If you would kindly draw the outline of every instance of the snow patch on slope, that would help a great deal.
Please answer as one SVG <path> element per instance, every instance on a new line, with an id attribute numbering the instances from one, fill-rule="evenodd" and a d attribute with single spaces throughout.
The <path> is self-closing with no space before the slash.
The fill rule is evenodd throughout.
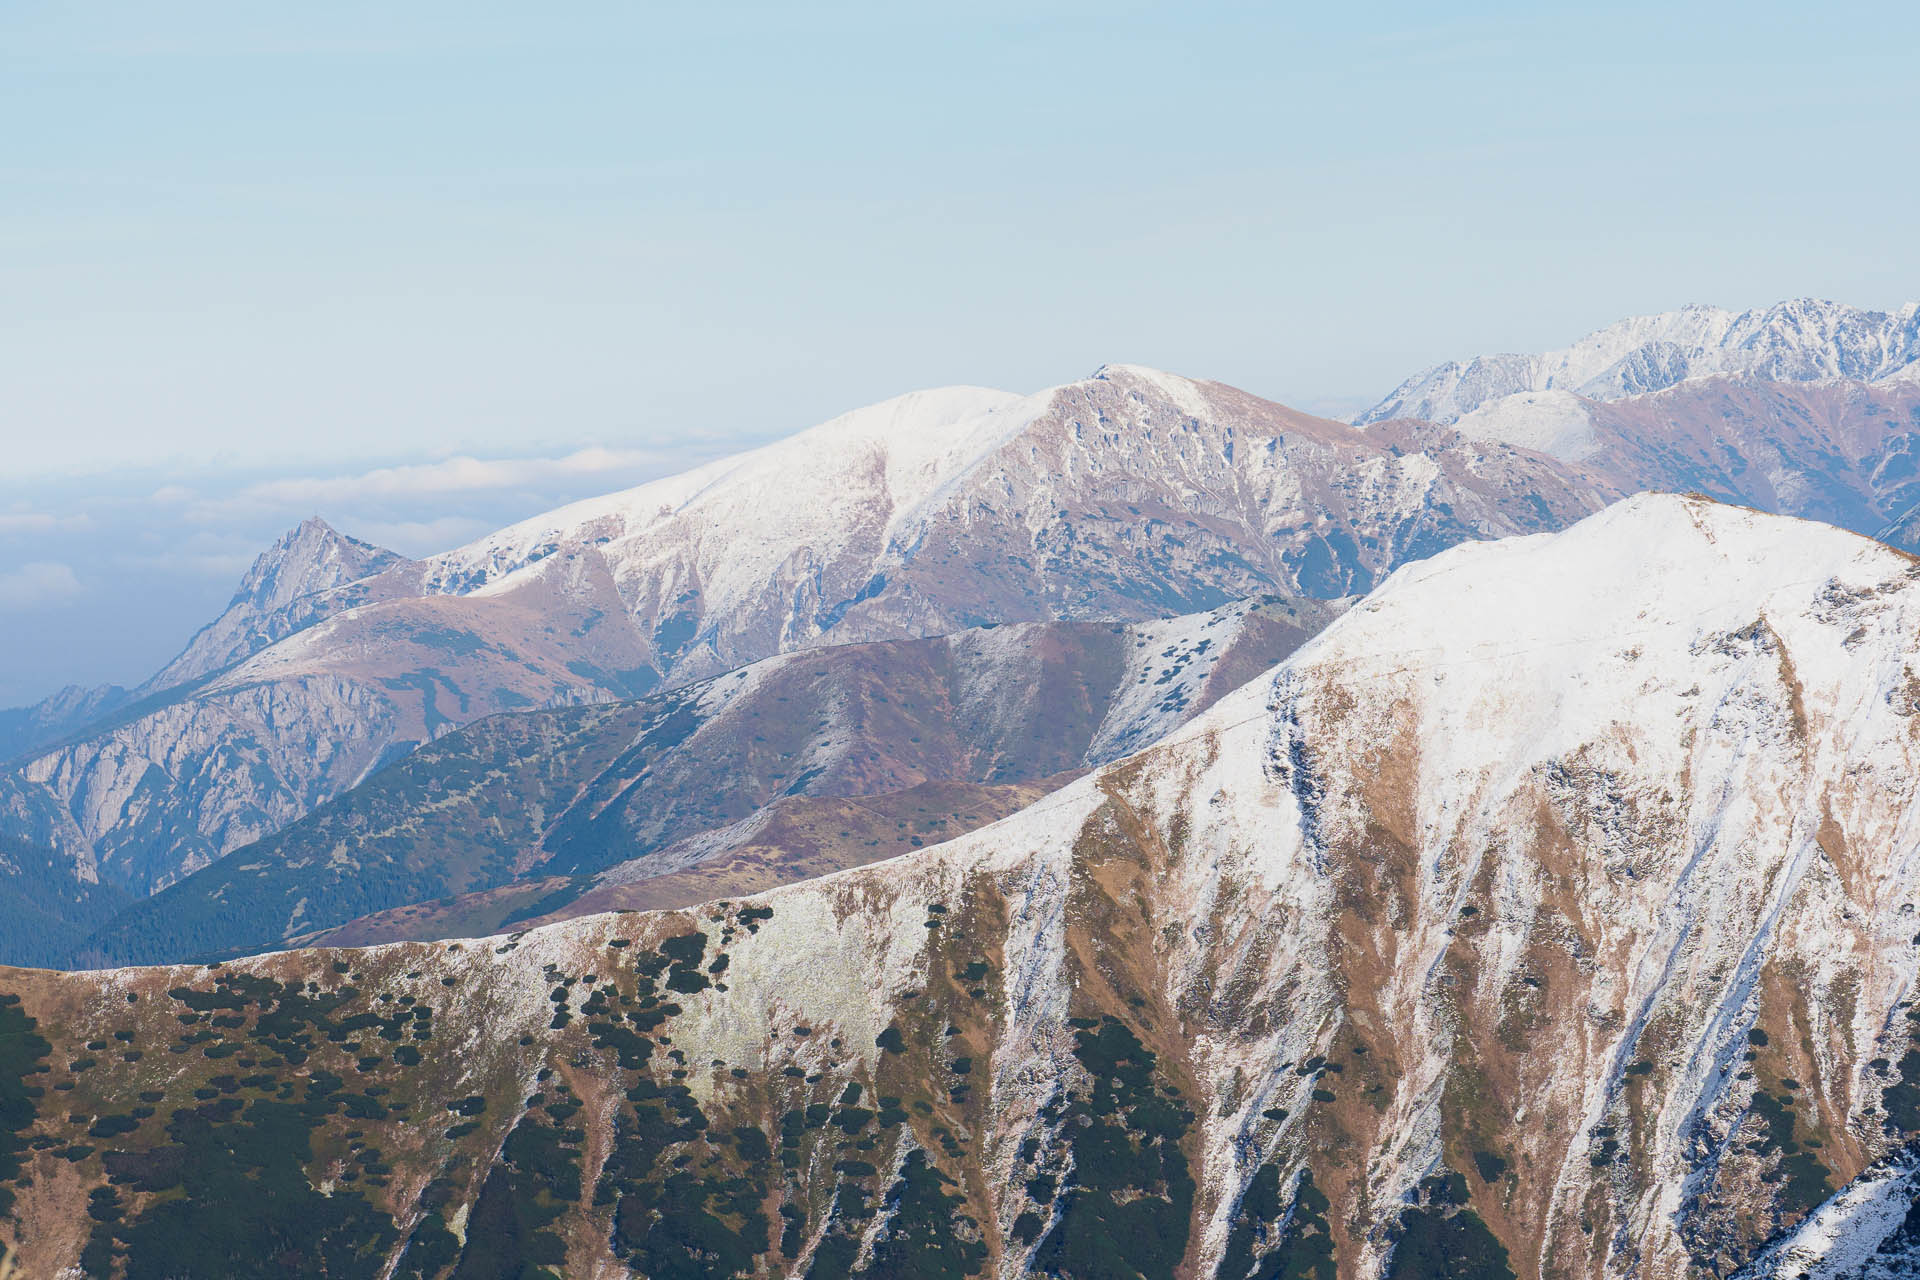
<path id="1" fill-rule="evenodd" d="M 1087 762 L 1098 765 L 1132 753 L 1163 737 L 1186 718 L 1189 708 L 1199 699 L 1218 662 L 1238 638 L 1256 602 L 1244 599 L 1210 612 L 1140 623 L 1128 629 L 1127 664 L 1110 706 L 1088 749 Z"/>
<path id="2" fill-rule="evenodd" d="M 1586 401 L 1571 392 L 1557 390 L 1519 392 L 1496 400 L 1460 417 L 1453 425 L 1463 434 L 1480 441 L 1509 444 L 1547 454 L 1568 462 L 1576 462 L 1593 453 L 1599 447 Z"/>
<path id="3" fill-rule="evenodd" d="M 1737 1274 L 1738 1280 L 1907 1280 L 1920 1275 L 1920 1234 L 1903 1229 L 1910 1214 L 1920 1202 L 1920 1170 L 1910 1161 L 1864 1176 L 1822 1205 L 1786 1238 Z"/>

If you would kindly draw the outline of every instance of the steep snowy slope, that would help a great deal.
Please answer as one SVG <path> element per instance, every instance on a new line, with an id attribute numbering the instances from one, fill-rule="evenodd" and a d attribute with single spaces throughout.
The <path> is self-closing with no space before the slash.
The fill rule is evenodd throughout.
<path id="1" fill-rule="evenodd" d="M 1471 443 L 1444 429 L 1401 424 L 1368 432 L 1296 413 L 1230 388 L 1120 366 L 1029 398 L 968 388 L 919 393 L 848 415 L 760 451 L 529 521 L 454 552 L 352 578 L 387 555 L 310 524 L 291 534 L 242 588 L 232 609 L 150 687 L 183 681 L 0 776 L 0 825 L 148 892 L 280 827 L 436 733 L 503 709 L 626 698 L 809 646 L 940 635 L 983 623 L 1168 617 L 1275 590 L 1334 598 L 1364 589 L 1392 566 L 1462 540 L 1563 526 L 1600 503 L 1595 488 L 1545 457 Z"/>
<path id="2" fill-rule="evenodd" d="M 1813 382 L 1840 379 L 1869 382 L 1911 380 L 1920 369 L 1920 303 L 1909 304 L 1892 313 L 1869 311 L 1820 300 L 1801 299 L 1737 313 L 1706 306 L 1631 318 L 1588 335 L 1569 348 L 1534 355 L 1500 354 L 1442 364 L 1412 377 L 1355 420 L 1363 425 L 1400 418 L 1450 423 L 1514 395 L 1562 390 L 1603 402 L 1666 388 L 1696 377 L 1730 375 L 1777 382 Z"/>
<path id="3" fill-rule="evenodd" d="M 299 1238 L 345 1275 L 513 1274 L 529 1264 L 581 1275 L 1326 1277 L 1795 1275 L 1899 1265 L 1912 1189 L 1897 1154 L 1920 1136 L 1920 924 L 1920 574 L 1911 558 L 1840 531 L 1691 500 L 1642 497 L 1555 535 L 1461 548 L 1404 570 L 1283 665 L 1161 742 L 972 835 L 898 860 L 695 911 L 592 918 L 489 942 L 289 953 L 207 968 L 0 975 L 14 1076 L 45 1086 L 0 1132 L 0 1175 L 29 1264 L 50 1272 L 83 1254 L 132 1274 L 180 1274 L 263 1241 Z"/>
<path id="4" fill-rule="evenodd" d="M 710 681 L 631 703 L 494 717 L 443 738 L 288 827 L 125 911 L 70 958 L 81 964 L 148 962 L 274 946 L 379 911 L 389 919 L 347 928 L 343 936 L 384 940 L 490 930 L 527 915 L 583 914 L 570 905 L 583 896 L 602 909 L 662 899 L 659 877 L 724 857 L 741 892 L 882 858 L 1002 816 L 1033 796 L 1032 785 L 1103 762 L 1159 737 L 1285 656 L 1339 611 L 1324 602 L 1267 600 L 1135 627 L 1104 623 L 1017 624 L 925 640 L 840 646 L 770 659 Z M 777 851 L 767 841 L 812 827 L 814 836 Z M 855 798 L 861 809 L 800 803 Z M 412 905 L 450 895 L 464 895 L 425 909 Z M 753 858 L 755 875 L 741 876 L 740 858 Z"/>

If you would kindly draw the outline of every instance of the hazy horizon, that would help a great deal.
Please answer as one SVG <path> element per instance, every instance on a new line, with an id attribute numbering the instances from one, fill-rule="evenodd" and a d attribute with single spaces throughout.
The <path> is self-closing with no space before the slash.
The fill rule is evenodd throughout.
<path id="1" fill-rule="evenodd" d="M 228 1 L 177 11 L 20 4 L 0 15 L 0 104 L 23 128 L 0 143 L 0 373 L 9 389 L 0 514 L 0 706 L 33 700 L 64 684 L 140 680 L 224 602 L 244 564 L 283 527 L 309 513 L 416 555 L 565 500 L 643 480 L 914 388 L 963 382 L 1032 391 L 1122 360 L 1220 380 L 1314 413 L 1351 413 L 1426 365 L 1479 352 L 1554 348 L 1621 317 L 1703 302 L 1738 309 L 1806 295 L 1884 309 L 1920 295 L 1920 251 L 1905 227 L 1920 178 L 1887 156 L 1920 120 L 1904 57 L 1920 15 L 1876 6 L 1621 6 L 1606 13 L 1483 3 L 1435 19 L 1411 4 L 1347 15 L 1247 5 L 1069 4 L 908 9 L 860 4 L 655 11 L 592 3 L 558 15 L 487 3 L 265 10 Z M 430 467 L 459 456 L 526 464 L 478 486 L 359 492 L 338 482 L 377 469 Z M 604 467 L 557 464 L 593 448 Z"/>

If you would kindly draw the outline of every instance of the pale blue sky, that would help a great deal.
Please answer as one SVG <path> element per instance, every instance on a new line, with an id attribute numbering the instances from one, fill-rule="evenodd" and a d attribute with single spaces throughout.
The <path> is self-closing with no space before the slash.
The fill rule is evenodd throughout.
<path id="1" fill-rule="evenodd" d="M 1457 354 L 1558 345 L 1619 316 L 1701 301 L 1740 307 L 1808 294 L 1885 307 L 1919 295 L 1920 16 L 1905 5 L 1452 5 L 1051 4 L 873 5 L 11 3 L 0 23 L 0 566 L 63 566 L 0 582 L 0 703 L 70 680 L 138 678 L 227 595 L 234 565 L 304 505 L 418 554 L 531 504 L 605 486 L 578 474 L 490 493 L 333 503 L 324 484 L 279 504 L 231 500 L 274 476 L 322 477 L 451 455 L 544 458 L 594 444 L 625 451 L 609 482 L 780 433 L 914 386 L 967 381 L 1030 390 L 1124 359 L 1222 379 L 1300 406 L 1338 412 L 1376 397 L 1414 369 Z M 201 503 L 193 534 L 220 549 L 167 561 L 184 487 Z M 128 592 L 150 612 L 135 638 L 97 636 Z M 111 562 L 135 534 L 155 550 L 138 571 Z M 169 484 L 173 507 L 140 498 Z"/>

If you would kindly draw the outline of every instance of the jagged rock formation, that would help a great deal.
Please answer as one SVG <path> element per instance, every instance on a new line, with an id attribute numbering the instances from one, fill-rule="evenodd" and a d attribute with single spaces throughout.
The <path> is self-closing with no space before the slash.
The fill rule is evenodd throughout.
<path id="1" fill-rule="evenodd" d="M 800 648 L 943 634 L 981 623 L 1167 617 L 1274 590 L 1333 598 L 1366 589 L 1391 567 L 1461 540 L 1560 527 L 1599 505 L 1599 491 L 1546 457 L 1478 445 L 1444 429 L 1403 425 L 1366 432 L 1294 412 L 1228 387 L 1119 366 L 1031 397 L 966 388 L 920 393 L 857 412 L 757 452 L 531 520 L 439 557 L 405 563 L 309 521 L 260 562 L 226 615 L 111 719 L 0 774 L 0 825 L 142 893 L 157 889 L 279 828 L 440 732 L 505 709 L 624 699 Z"/>
<path id="2" fill-rule="evenodd" d="M 1669 388 L 1691 379 L 1720 375 L 1770 382 L 1809 383 L 1842 380 L 1872 383 L 1910 381 L 1920 374 L 1920 302 L 1887 314 L 1814 299 L 1800 299 L 1737 313 L 1705 305 L 1628 319 L 1590 334 L 1569 348 L 1537 354 L 1499 354 L 1446 363 L 1415 375 L 1355 420 L 1362 425 L 1403 418 L 1450 424 L 1510 396 L 1558 391 L 1593 401 L 1610 401 Z"/>
<path id="3" fill-rule="evenodd" d="M 1794 1275 L 1913 1264 L 1898 1209 L 1912 1195 L 1902 1154 L 1920 1135 L 1916 826 L 1920 819 L 1920 571 L 1912 558 L 1839 531 L 1690 500 L 1643 497 L 1552 536 L 1460 548 L 1403 571 L 1285 663 L 1159 743 L 959 840 L 889 862 L 699 910 L 578 920 L 509 939 L 271 955 L 219 967 L 3 975 L 1 1099 L 25 1098 L 0 1130 L 0 1184 L 28 1265 L 198 1277 L 302 1243 L 290 1265 L 341 1276 L 519 1274 L 524 1266 L 582 1275 L 1317 1277 Z"/>
<path id="4" fill-rule="evenodd" d="M 1448 422 L 1473 439 L 1538 450 L 1567 462 L 1609 492 L 1700 492 L 1719 499 L 1832 523 L 1911 549 L 1920 549 L 1920 307 L 1888 315 L 1809 301 L 1737 314 L 1704 307 L 1630 320 L 1590 336 L 1567 350 L 1536 356 L 1485 357 L 1419 374 L 1360 419 L 1371 423 L 1405 412 Z"/>
<path id="5" fill-rule="evenodd" d="M 129 909 L 67 958 L 80 964 L 143 963 L 270 948 L 328 929 L 328 940 L 380 941 L 488 932 L 523 919 L 637 905 L 684 905 L 881 859 L 996 820 L 1038 796 L 1036 788 L 1152 742 L 1286 655 L 1339 611 L 1336 605 L 1273 598 L 1131 627 L 1107 623 L 1018 624 L 926 640 L 840 646 L 770 659 L 728 675 L 635 702 L 492 717 L 438 741 L 290 826 Z"/>
<path id="6" fill-rule="evenodd" d="M 151 695 L 210 676 L 329 615 L 353 606 L 362 599 L 352 585 L 408 562 L 398 554 L 337 532 L 317 516 L 301 522 L 256 558 L 222 615 L 195 635 L 182 653 L 142 686 L 135 696 Z"/>

